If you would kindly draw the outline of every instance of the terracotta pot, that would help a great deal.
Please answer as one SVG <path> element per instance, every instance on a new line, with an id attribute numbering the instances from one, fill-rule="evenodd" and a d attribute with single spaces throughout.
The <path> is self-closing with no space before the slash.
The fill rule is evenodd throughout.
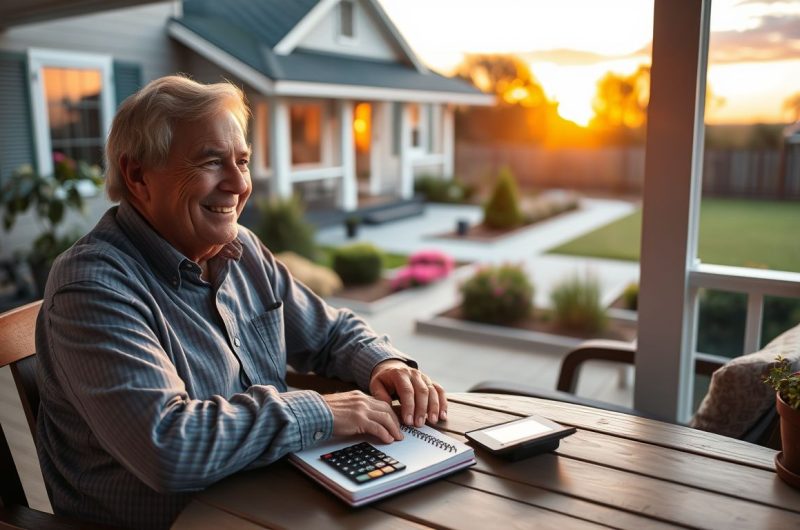
<path id="1" fill-rule="evenodd" d="M 780 395 L 776 395 L 776 405 L 778 413 L 780 417 L 780 427 L 782 450 L 782 462 L 784 467 L 797 475 L 800 475 L 800 411 L 794 409 L 784 402 Z"/>

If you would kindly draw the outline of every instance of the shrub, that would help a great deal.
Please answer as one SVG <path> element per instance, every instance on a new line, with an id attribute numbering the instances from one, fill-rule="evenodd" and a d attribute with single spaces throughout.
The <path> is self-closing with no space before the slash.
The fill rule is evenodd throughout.
<path id="1" fill-rule="evenodd" d="M 484 218 L 483 223 L 490 228 L 505 229 L 513 228 L 523 223 L 523 215 L 520 209 L 519 200 L 519 196 L 516 183 L 512 174 L 508 168 L 503 168 L 500 172 L 489 200 L 484 207 Z"/>
<path id="2" fill-rule="evenodd" d="M 638 308 L 638 303 L 639 287 L 638 283 L 631 283 L 623 290 L 622 297 L 624 308 L 629 310 L 636 311 Z"/>
<path id="3" fill-rule="evenodd" d="M 295 279 L 299 280 L 315 293 L 322 297 L 330 296 L 342 288 L 342 281 L 336 273 L 329 268 L 316 264 L 305 258 L 291 251 L 287 251 L 275 255 L 276 259 L 282 262 L 289 270 Z"/>
<path id="4" fill-rule="evenodd" d="M 408 265 L 400 269 L 392 280 L 392 286 L 393 290 L 399 290 L 422 285 L 426 285 L 440 279 L 447 277 L 454 267 L 453 259 L 448 255 L 442 252 L 435 250 L 425 250 L 414 253 L 408 258 Z"/>
<path id="5" fill-rule="evenodd" d="M 430 202 L 451 203 L 461 203 L 468 202 L 474 194 L 474 187 L 459 180 L 455 177 L 451 178 L 444 178 L 428 175 L 423 175 L 416 179 L 414 184 L 415 192 L 424 195 L 426 200 Z"/>
<path id="6" fill-rule="evenodd" d="M 517 265 L 507 265 L 486 267 L 479 270 L 459 288 L 462 295 L 461 311 L 465 319 L 477 321 L 501 324 L 510 323 L 521 319 L 529 315 L 531 310 L 534 287 L 521 267 Z"/>
<path id="7" fill-rule="evenodd" d="M 556 286 L 551 294 L 555 320 L 558 325 L 568 329 L 590 333 L 595 333 L 603 330 L 607 324 L 606 309 L 601 305 L 600 286 L 598 280 L 590 275 L 582 279 L 579 275 L 574 275 Z"/>
<path id="8" fill-rule="evenodd" d="M 363 285 L 373 283 L 379 279 L 382 271 L 383 257 L 381 251 L 373 245 L 366 243 L 359 243 L 338 248 L 333 253 L 332 265 L 334 270 L 341 278 L 345 285 Z"/>
<path id="9" fill-rule="evenodd" d="M 299 200 L 295 197 L 288 199 L 281 199 L 263 200 L 258 203 L 260 218 L 254 230 L 256 234 L 273 253 L 291 251 L 311 260 L 315 260 L 317 256 L 317 249 L 314 237 L 314 227 L 304 217 L 304 210 Z"/>

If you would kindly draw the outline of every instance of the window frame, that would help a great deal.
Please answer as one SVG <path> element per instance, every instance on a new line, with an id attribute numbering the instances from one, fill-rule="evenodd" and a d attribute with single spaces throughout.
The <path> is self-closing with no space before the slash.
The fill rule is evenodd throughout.
<path id="1" fill-rule="evenodd" d="M 30 92 L 34 138 L 35 161 L 38 172 L 44 175 L 53 174 L 52 146 L 43 72 L 43 68 L 70 68 L 99 70 L 101 78 L 100 107 L 101 133 L 104 140 L 108 136 L 115 109 L 115 100 L 113 72 L 113 58 L 109 55 L 34 48 L 28 50 L 28 71 L 30 82 Z"/>
<path id="2" fill-rule="evenodd" d="M 352 45 L 357 44 L 358 40 L 357 21 L 357 12 L 358 6 L 356 0 L 341 0 L 338 7 L 336 21 L 337 33 L 336 31 L 337 39 L 340 43 Z M 352 34 L 348 35 L 344 33 L 344 5 L 346 4 L 350 6 L 350 23 Z"/>

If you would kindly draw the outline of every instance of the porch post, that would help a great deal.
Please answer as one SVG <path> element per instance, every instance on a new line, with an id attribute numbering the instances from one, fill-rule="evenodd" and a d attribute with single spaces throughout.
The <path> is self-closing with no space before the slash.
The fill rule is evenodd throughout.
<path id="1" fill-rule="evenodd" d="M 710 0 L 687 0 L 683 2 L 655 0 L 651 85 L 644 180 L 638 337 L 635 367 L 634 407 L 639 410 L 673 420 L 684 421 L 688 418 L 692 403 L 696 317 L 696 297 L 689 284 L 689 271 L 696 263 L 696 245 L 703 147 L 703 120 Z"/>
<path id="2" fill-rule="evenodd" d="M 443 158 L 442 169 L 442 176 L 447 179 L 451 179 L 455 176 L 454 171 L 454 110 L 452 105 L 448 104 L 442 104 L 442 154 Z"/>
<path id="3" fill-rule="evenodd" d="M 370 152 L 370 164 L 369 191 L 371 195 L 375 196 L 380 194 L 381 190 L 381 183 L 383 167 L 383 160 L 386 155 L 388 147 L 386 140 L 387 136 L 386 131 L 387 117 L 390 113 L 389 103 L 381 101 L 372 102 L 371 125 Z"/>
<path id="4" fill-rule="evenodd" d="M 349 100 L 339 100 L 338 104 L 339 108 L 339 114 L 341 162 L 343 172 L 342 176 L 341 201 L 341 208 L 346 211 L 352 211 L 356 209 L 358 201 L 357 190 L 357 183 L 355 171 L 355 148 L 353 130 L 353 102 Z"/>
<path id="5" fill-rule="evenodd" d="M 272 174 L 270 186 L 270 190 L 273 196 L 283 198 L 290 198 L 293 192 L 291 178 L 291 136 L 289 112 L 289 104 L 285 98 L 274 98 L 269 114 L 270 122 L 270 153 L 272 164 Z"/>
<path id="6" fill-rule="evenodd" d="M 411 129 L 409 105 L 405 102 L 402 102 L 400 116 L 400 140 L 399 147 L 400 169 L 400 193 L 402 198 L 410 200 L 413 196 L 413 169 L 411 161 Z"/>

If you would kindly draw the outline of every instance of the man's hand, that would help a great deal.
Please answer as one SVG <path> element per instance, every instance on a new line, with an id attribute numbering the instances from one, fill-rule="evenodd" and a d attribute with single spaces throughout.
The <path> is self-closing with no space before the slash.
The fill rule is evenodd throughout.
<path id="1" fill-rule="evenodd" d="M 401 420 L 408 425 L 422 426 L 428 418 L 433 423 L 446 419 L 447 411 L 447 402 L 444 389 L 420 371 L 396 359 L 380 362 L 374 369 L 370 380 L 369 389 L 374 397 L 388 404 L 392 402 L 392 394 L 396 395 L 401 405 Z"/>
<path id="2" fill-rule="evenodd" d="M 398 420 L 390 405 L 384 402 L 367 395 L 360 391 L 341 392 L 322 396 L 333 413 L 333 435 L 370 434 L 378 438 L 384 443 L 389 443 L 403 438 Z"/>

